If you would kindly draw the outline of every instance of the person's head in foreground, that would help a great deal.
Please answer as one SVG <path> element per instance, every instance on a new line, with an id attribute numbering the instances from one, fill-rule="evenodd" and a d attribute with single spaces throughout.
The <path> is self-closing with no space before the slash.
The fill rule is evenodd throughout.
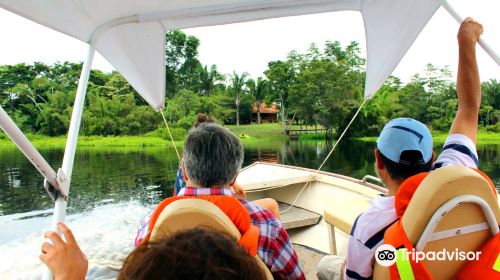
<path id="1" fill-rule="evenodd" d="M 394 195 L 400 185 L 405 179 L 422 172 L 430 171 L 434 156 L 432 136 L 428 128 L 422 123 L 413 119 L 407 118 L 396 118 L 386 124 L 377 140 L 377 147 L 375 153 L 376 162 L 375 163 L 375 171 L 379 177 L 389 189 L 389 194 Z"/>
<path id="2" fill-rule="evenodd" d="M 249 255 L 232 237 L 223 232 L 201 227 L 180 231 L 159 242 L 146 242 L 137 247 L 126 259 L 118 277 L 119 280 L 166 279 L 243 279 L 265 279 L 265 275 L 254 258 Z"/>
<path id="3" fill-rule="evenodd" d="M 265 279 L 265 275 L 256 261 L 254 257 L 250 256 L 233 238 L 225 233 L 207 228 L 200 227 L 183 231 L 179 231 L 157 242 L 146 242 L 142 244 L 129 254 L 125 261 L 118 277 L 119 280 L 130 279 L 136 280 L 149 279 L 244 279 Z M 56 280 L 76 280 L 85 279 L 88 266 L 88 262 L 86 257 L 79 247 L 70 229 L 64 224 L 57 225 L 65 237 L 66 242 L 53 231 L 46 232 L 45 236 L 51 240 L 53 244 L 46 242 L 42 245 L 42 251 L 40 258 L 51 270 Z"/>
<path id="4" fill-rule="evenodd" d="M 184 174 L 190 187 L 203 187 L 207 188 L 214 187 L 225 187 L 233 185 L 238 174 L 243 160 L 243 148 L 238 138 L 227 129 L 215 123 L 204 123 L 192 128 L 185 139 L 183 164 Z"/>

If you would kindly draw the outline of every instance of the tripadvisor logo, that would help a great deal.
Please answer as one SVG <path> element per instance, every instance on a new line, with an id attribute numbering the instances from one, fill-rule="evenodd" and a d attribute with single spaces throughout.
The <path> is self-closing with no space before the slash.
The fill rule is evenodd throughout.
<path id="1" fill-rule="evenodd" d="M 379 246 L 376 251 L 375 254 L 375 258 L 377 262 L 379 265 L 387 267 L 392 265 L 397 262 L 396 261 L 397 257 L 396 253 L 396 249 L 391 245 L 387 244 L 382 244 L 384 245 Z"/>
<path id="2" fill-rule="evenodd" d="M 405 249 L 401 249 L 404 251 L 398 251 L 391 245 L 387 244 L 383 244 L 376 249 L 375 256 L 376 261 L 379 265 L 387 267 L 392 265 L 398 261 L 407 261 L 412 260 L 418 263 L 423 260 L 434 261 L 476 261 L 480 259 L 481 251 L 473 252 L 475 251 L 464 252 L 457 249 L 449 251 L 445 249 L 436 252 L 432 251 L 427 252 L 417 251 L 413 248 L 410 252 Z"/>

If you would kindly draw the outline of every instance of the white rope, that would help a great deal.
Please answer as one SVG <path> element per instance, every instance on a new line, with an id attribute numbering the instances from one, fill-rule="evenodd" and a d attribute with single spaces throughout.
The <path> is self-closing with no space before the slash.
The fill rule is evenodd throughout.
<path id="1" fill-rule="evenodd" d="M 351 125 L 354 121 L 358 115 L 360 111 L 365 104 L 367 102 L 368 98 L 365 98 L 363 102 L 358 109 L 351 120 L 350 121 L 337 141 L 335 143 L 333 147 L 328 154 L 325 159 L 317 170 L 315 174 L 317 174 L 321 169 L 336 148 L 338 144 L 344 136 Z"/>
<path id="2" fill-rule="evenodd" d="M 300 191 L 293 202 L 290 205 L 290 206 L 283 211 L 279 213 L 282 214 L 288 211 L 292 208 L 293 208 L 296 203 L 305 189 L 311 182 L 316 176 L 332 154 L 333 152 L 336 148 L 338 144 L 343 138 L 349 128 L 357 117 L 362 108 L 366 103 L 368 99 L 369 98 L 365 98 L 361 105 L 359 107 L 354 115 L 340 136 L 337 140 L 332 148 L 320 166 L 305 184 Z"/>
<path id="3" fill-rule="evenodd" d="M 169 128 L 169 126 L 162 109 L 160 109 L 159 112 L 160 112 L 162 116 L 167 129 L 169 135 L 173 146 L 177 155 L 178 159 L 180 160 L 181 158 L 174 141 L 173 137 Z"/>

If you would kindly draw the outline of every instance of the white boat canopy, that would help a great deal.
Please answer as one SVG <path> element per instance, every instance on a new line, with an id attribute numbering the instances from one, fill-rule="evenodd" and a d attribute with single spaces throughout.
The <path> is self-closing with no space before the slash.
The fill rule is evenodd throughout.
<path id="1" fill-rule="evenodd" d="M 165 105 L 165 32 L 169 30 L 243 22 L 280 17 L 349 10 L 360 11 L 364 21 L 367 49 L 367 63 L 365 89 L 365 101 L 374 95 L 397 65 L 439 6 L 443 5 L 458 22 L 463 21 L 460 17 L 445 0 L 228 0 L 0 0 L 0 7 L 89 44 L 88 56 L 84 62 L 75 99 L 62 166 L 56 173 L 24 135 L 0 106 L 0 127 L 27 157 L 45 178 L 45 187 L 55 202 L 51 229 L 57 231 L 57 224 L 64 221 L 76 147 L 84 104 L 87 83 L 95 50 L 100 52 L 128 81 L 145 100 L 155 109 L 161 112 Z M 479 42 L 500 66 L 500 58 L 481 38 Z M 51 272 L 47 269 L 44 279 L 52 279 Z M 359 112 L 360 107 L 346 130 Z"/>
<path id="2" fill-rule="evenodd" d="M 363 17 L 365 27 L 367 47 L 367 70 L 365 90 L 365 97 L 372 97 L 392 72 L 440 4 L 437 0 L 248 0 L 179 0 L 175 1 L 155 0 L 142 1 L 128 0 L 53 0 L 49 1 L 29 0 L 0 0 L 0 7 L 48 27 L 93 45 L 129 82 L 154 109 L 163 108 L 165 103 L 165 73 L 164 58 L 165 32 L 169 30 L 242 22 L 279 17 L 348 10 L 360 11 Z"/>

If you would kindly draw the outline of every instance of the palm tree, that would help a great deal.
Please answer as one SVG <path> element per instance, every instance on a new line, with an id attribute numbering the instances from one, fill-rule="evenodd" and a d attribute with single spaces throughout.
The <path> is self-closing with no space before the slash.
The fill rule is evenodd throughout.
<path id="1" fill-rule="evenodd" d="M 217 71 L 216 66 L 217 65 L 212 65 L 209 71 L 206 64 L 203 68 L 200 68 L 199 73 L 199 85 L 200 83 L 199 91 L 200 95 L 204 95 L 209 96 L 212 94 L 215 87 L 225 80 L 225 77 Z"/>
<path id="2" fill-rule="evenodd" d="M 255 103 L 257 114 L 257 121 L 259 125 L 261 123 L 260 110 L 261 105 L 264 99 L 266 94 L 268 93 L 269 87 L 268 81 L 263 79 L 262 77 L 259 77 L 256 83 L 253 79 L 249 79 L 246 84 L 249 89 L 250 93 L 254 96 Z"/>
<path id="3" fill-rule="evenodd" d="M 239 125 L 239 112 L 241 97 L 241 93 L 245 92 L 243 87 L 244 87 L 246 83 L 248 74 L 247 72 L 242 73 L 240 77 L 234 70 L 231 80 L 232 82 L 231 87 L 235 94 L 236 115 L 236 125 Z"/>

